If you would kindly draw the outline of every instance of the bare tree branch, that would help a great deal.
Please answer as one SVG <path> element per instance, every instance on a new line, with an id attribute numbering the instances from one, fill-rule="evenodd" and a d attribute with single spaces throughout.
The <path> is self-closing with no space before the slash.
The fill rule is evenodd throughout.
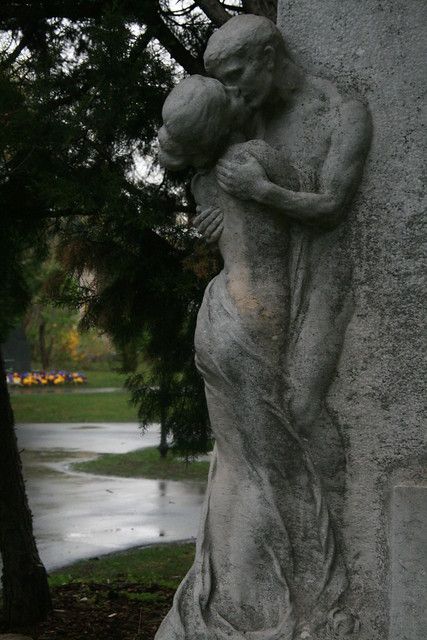
<path id="1" fill-rule="evenodd" d="M 219 1 L 220 0 L 196 0 L 197 5 L 201 8 L 206 15 L 216 26 L 220 26 L 229 20 L 232 16 L 227 12 Z"/>
<path id="2" fill-rule="evenodd" d="M 28 41 L 28 37 L 27 36 L 23 36 L 20 41 L 19 43 L 12 52 L 1 64 L 5 67 L 9 66 L 15 62 L 18 57 L 27 45 Z"/>
<path id="3" fill-rule="evenodd" d="M 277 19 L 277 0 L 242 0 L 242 6 L 245 13 L 252 13 L 252 14 L 264 16 L 270 19 L 275 23 Z"/>
<path id="4" fill-rule="evenodd" d="M 169 52 L 173 59 L 185 69 L 189 74 L 204 74 L 203 64 L 189 53 L 189 52 L 162 20 L 155 25 L 150 25 L 153 29 L 154 37 L 158 39 L 162 46 Z"/>
<path id="5" fill-rule="evenodd" d="M 147 26 L 152 29 L 155 38 L 157 38 L 161 44 L 170 54 L 174 60 L 184 68 L 187 72 L 192 74 L 199 73 L 203 74 L 204 70 L 202 61 L 197 59 L 189 52 L 163 20 L 161 16 L 161 10 L 159 0 L 151 0 L 147 3 L 140 3 L 140 16 Z"/>
<path id="6" fill-rule="evenodd" d="M 132 62 L 136 60 L 146 48 L 150 42 L 155 36 L 155 30 L 151 27 L 147 27 L 144 33 L 139 36 L 136 40 L 128 57 L 128 61 Z"/>
<path id="7" fill-rule="evenodd" d="M 162 14 L 169 17 L 172 16 L 186 16 L 192 13 L 192 11 L 197 7 L 196 3 L 193 3 L 184 8 L 178 10 L 177 8 L 171 9 L 166 7 L 162 7 Z"/>

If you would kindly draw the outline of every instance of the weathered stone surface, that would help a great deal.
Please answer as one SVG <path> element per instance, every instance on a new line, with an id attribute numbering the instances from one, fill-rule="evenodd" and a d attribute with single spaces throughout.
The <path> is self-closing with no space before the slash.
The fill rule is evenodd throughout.
<path id="1" fill-rule="evenodd" d="M 300 63 L 346 87 L 355 89 L 368 100 L 373 120 L 373 140 L 362 183 L 349 217 L 347 237 L 348 255 L 353 265 L 354 312 L 348 327 L 335 383 L 329 394 L 329 405 L 341 433 L 346 452 L 346 493 L 344 539 L 351 581 L 351 606 L 360 616 L 361 627 L 360 636 L 364 640 L 383 640 L 389 636 L 390 617 L 402 615 L 402 611 L 389 611 L 398 604 L 392 591 L 391 540 L 397 541 L 391 529 L 392 486 L 411 479 L 416 484 L 421 476 L 423 441 L 424 312 L 422 291 L 423 247 L 425 225 L 423 199 L 423 158 L 425 154 L 425 139 L 422 128 L 426 6 L 422 0 L 391 0 L 381 3 L 376 0 L 324 0 L 314 3 L 310 0 L 282 0 L 279 9 L 279 25 L 293 55 Z M 427 637 L 426 627 L 407 637 L 393 623 L 392 640 L 419 639 Z M 415 587 L 418 583 L 415 575 L 407 578 Z"/>
<path id="2" fill-rule="evenodd" d="M 208 285 L 199 314 L 195 340 L 197 365 L 204 379 L 211 423 L 216 443 L 194 565 L 177 592 L 173 608 L 156 636 L 158 640 L 213 640 L 226 639 L 290 640 L 352 634 L 360 622 L 346 606 L 347 582 L 342 540 L 343 475 L 344 451 L 338 430 L 325 411 L 324 400 L 336 367 L 350 313 L 348 261 L 341 245 L 345 215 L 360 180 L 371 137 L 371 121 L 367 105 L 353 94 L 339 90 L 332 81 L 312 75 L 289 58 L 280 32 L 270 20 L 247 14 L 232 19 L 211 37 L 205 53 L 206 69 L 214 78 L 191 76 L 180 83 L 165 101 L 159 138 L 162 162 L 171 170 L 191 165 L 198 169 L 191 186 L 199 208 L 198 227 L 211 240 L 213 228 L 224 263 L 221 273 Z"/>
<path id="3" fill-rule="evenodd" d="M 172 170 L 191 165 L 198 170 L 191 187 L 200 211 L 195 223 L 209 241 L 217 241 L 224 261 L 222 272 L 208 285 L 199 315 L 195 341 L 197 365 L 205 381 L 209 412 L 216 443 L 194 565 L 180 587 L 172 609 L 156 636 L 157 640 L 219 640 L 226 639 L 288 640 L 356 637 L 362 640 L 384 640 L 389 630 L 392 574 L 399 592 L 399 577 L 391 560 L 391 487 L 410 481 L 417 484 L 421 478 L 420 377 L 417 368 L 421 342 L 420 267 L 420 138 L 418 134 L 420 61 L 420 4 L 406 12 L 402 2 L 392 1 L 384 13 L 373 0 L 356 7 L 351 0 L 327 0 L 314 10 L 312 0 L 281 2 L 280 23 L 285 41 L 272 23 L 256 16 L 234 17 L 211 37 L 204 57 L 211 78 L 193 76 L 180 83 L 166 100 L 159 137 L 162 161 Z M 397 629 L 393 620 L 393 640 L 406 640 Z M 395 513 L 395 531 L 407 521 Z M 362 174 L 373 131 L 374 137 L 363 179 Z M 414 602 L 414 591 L 398 597 Z"/>
<path id="4" fill-rule="evenodd" d="M 390 640 L 424 640 L 427 628 L 427 609 L 426 604 L 427 576 L 427 484 L 421 486 L 409 485 L 394 486 L 392 498 L 391 547 L 391 567 L 392 585 L 390 619 Z"/>

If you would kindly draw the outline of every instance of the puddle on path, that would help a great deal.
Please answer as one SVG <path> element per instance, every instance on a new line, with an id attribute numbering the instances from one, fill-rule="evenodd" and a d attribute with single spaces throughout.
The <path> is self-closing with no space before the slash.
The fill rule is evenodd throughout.
<path id="1" fill-rule="evenodd" d="M 157 426 L 152 426 L 143 437 L 136 424 L 122 423 L 100 425 L 59 424 L 51 425 L 20 425 L 17 430 L 20 447 L 25 449 L 23 459 L 28 496 L 34 517 L 34 528 L 42 559 L 49 570 L 83 559 L 139 545 L 188 539 L 196 536 L 205 487 L 202 483 L 108 477 L 76 472 L 69 467 L 76 460 L 93 458 L 95 453 L 121 453 L 146 446 L 157 445 L 159 436 Z M 85 429 L 86 425 L 96 429 Z"/>

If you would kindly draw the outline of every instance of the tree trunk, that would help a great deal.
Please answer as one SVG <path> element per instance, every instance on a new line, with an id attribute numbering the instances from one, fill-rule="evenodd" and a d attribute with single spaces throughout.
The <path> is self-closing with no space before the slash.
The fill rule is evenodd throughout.
<path id="1" fill-rule="evenodd" d="M 163 406 L 161 410 L 160 423 L 161 428 L 160 439 L 160 443 L 158 449 L 162 458 L 166 458 L 169 448 L 167 440 L 166 416 L 166 410 Z"/>
<path id="2" fill-rule="evenodd" d="M 50 364 L 50 355 L 49 350 L 46 343 L 46 320 L 43 319 L 40 321 L 38 333 L 39 343 L 40 358 L 43 370 L 48 371 Z"/>
<path id="3" fill-rule="evenodd" d="M 162 458 L 166 458 L 169 448 L 167 437 L 167 416 L 168 406 L 170 399 L 169 387 L 168 383 L 161 379 L 160 382 L 159 396 L 160 402 L 160 443 L 158 449 Z"/>
<path id="4" fill-rule="evenodd" d="M 0 552 L 3 562 L 3 614 L 8 631 L 29 631 L 35 625 L 45 619 L 52 608 L 46 572 L 39 556 L 33 534 L 32 517 L 26 495 L 21 463 L 14 426 L 14 419 L 6 382 L 3 358 L 0 350 Z"/>
<path id="5" fill-rule="evenodd" d="M 135 373 L 138 367 L 138 350 L 136 344 L 131 340 L 118 345 L 118 349 L 120 357 L 121 363 L 120 371 L 124 373 L 131 374 Z"/>

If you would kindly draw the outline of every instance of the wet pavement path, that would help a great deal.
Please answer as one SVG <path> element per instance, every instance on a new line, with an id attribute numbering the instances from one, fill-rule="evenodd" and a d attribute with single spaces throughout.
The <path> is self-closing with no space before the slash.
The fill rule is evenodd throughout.
<path id="1" fill-rule="evenodd" d="M 75 387 L 71 386 L 67 387 L 62 387 L 57 387 L 26 388 L 18 387 L 9 389 L 10 396 L 46 395 L 53 394 L 59 395 L 70 394 L 82 394 L 86 395 L 88 394 L 111 393 L 126 393 L 126 389 L 123 387 Z"/>
<path id="2" fill-rule="evenodd" d="M 205 486 L 201 483 L 107 477 L 71 471 L 70 466 L 73 461 L 92 458 L 96 453 L 122 453 L 143 447 L 156 446 L 159 440 L 159 426 L 153 426 L 143 436 L 135 423 L 53 424 L 25 424 L 17 426 L 18 441 L 22 454 L 27 491 L 34 518 L 34 529 L 41 557 L 47 568 L 51 570 L 79 560 L 144 544 L 190 539 L 196 535 Z"/>

